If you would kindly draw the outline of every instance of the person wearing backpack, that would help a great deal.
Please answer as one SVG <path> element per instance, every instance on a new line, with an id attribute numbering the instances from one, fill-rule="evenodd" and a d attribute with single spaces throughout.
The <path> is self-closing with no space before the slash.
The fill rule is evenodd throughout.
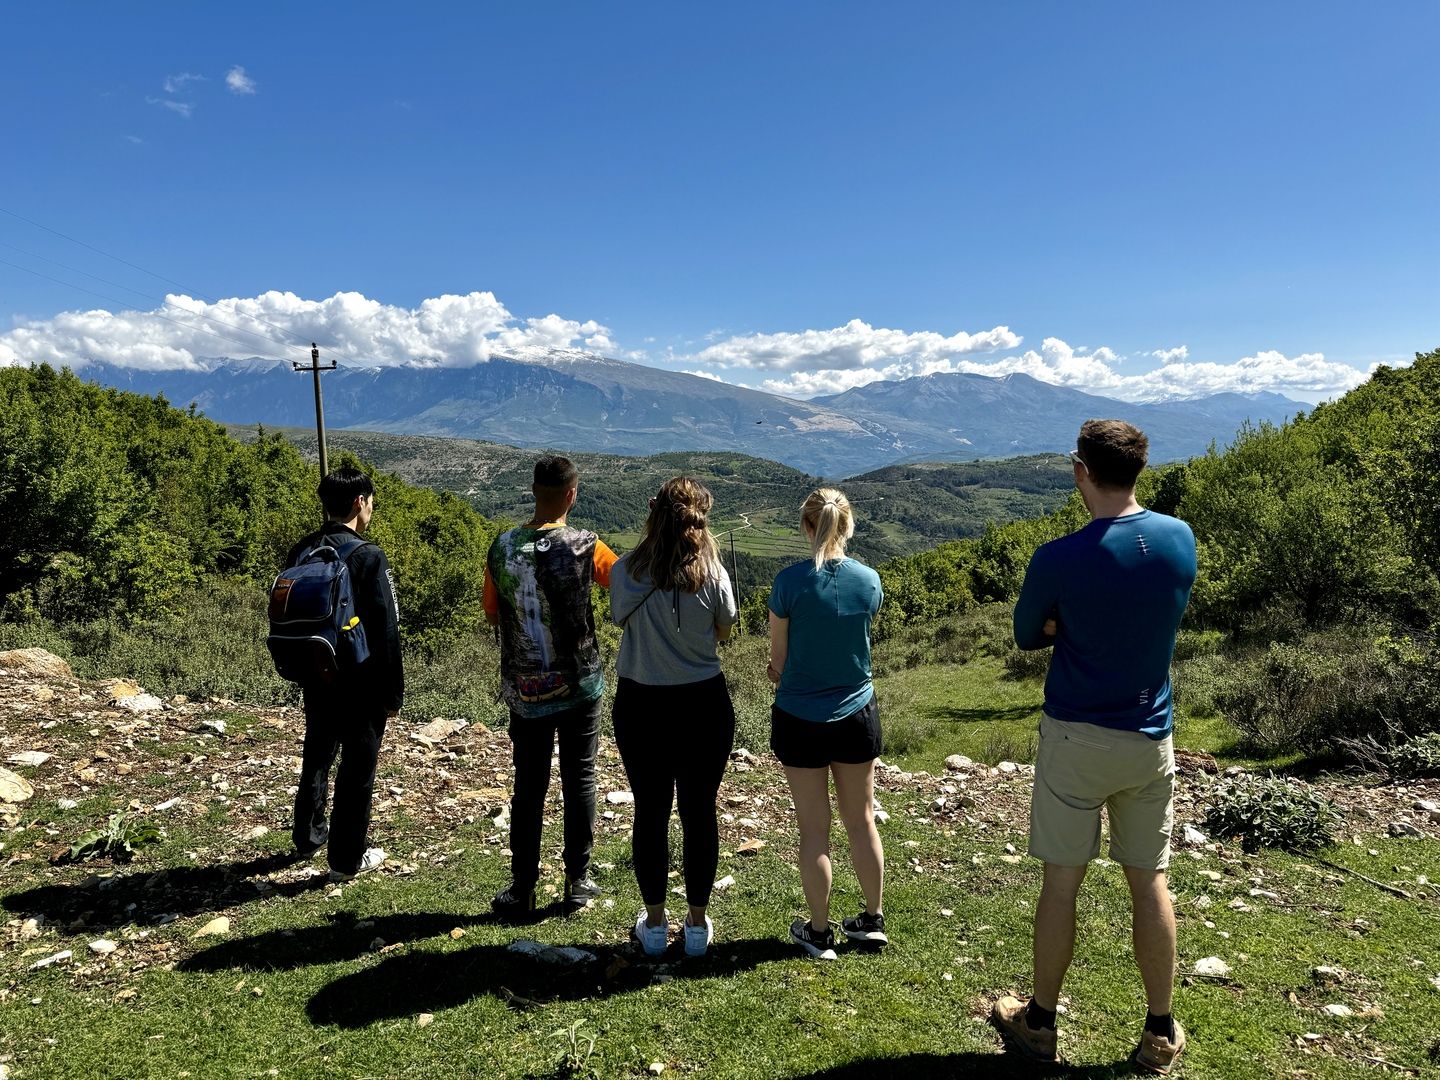
<path id="1" fill-rule="evenodd" d="M 278 633 L 275 620 L 276 594 L 298 572 L 330 559 L 343 565 L 348 582 L 337 582 L 336 595 L 351 597 L 354 613 L 342 620 L 340 656 L 332 671 L 318 670 L 312 675 L 281 671 L 302 683 L 306 722 L 300 777 L 295 801 L 293 839 L 298 854 L 307 855 L 326 845 L 331 880 L 342 881 L 377 868 L 386 860 L 382 849 L 367 846 L 373 787 L 379 751 L 387 721 L 399 714 L 404 697 L 404 676 L 399 635 L 399 616 L 391 569 L 381 548 L 362 537 L 373 517 L 375 486 L 368 475 L 346 466 L 324 476 L 317 489 L 327 519 L 321 529 L 298 542 L 285 560 L 287 569 L 272 590 L 272 644 Z M 363 635 L 362 660 L 346 659 L 343 628 L 355 618 Z M 328 823 L 326 813 L 329 776 L 338 754 L 339 761 Z M 279 666 L 283 655 L 272 646 Z"/>
<path id="2" fill-rule="evenodd" d="M 564 902 L 573 908 L 586 905 L 601 892 L 589 875 L 596 805 L 596 762 L 603 677 L 591 603 L 591 584 L 608 588 L 615 555 L 594 533 L 566 524 L 578 492 L 578 470 L 567 458 L 551 455 L 537 461 L 533 474 L 534 514 L 528 523 L 497 536 L 487 555 L 483 599 L 487 621 L 498 628 L 501 653 L 501 692 L 509 708 L 514 772 L 511 812 L 512 883 L 492 900 L 493 911 L 505 918 L 521 917 L 534 912 L 539 879 L 543 811 L 557 737 L 564 810 Z"/>

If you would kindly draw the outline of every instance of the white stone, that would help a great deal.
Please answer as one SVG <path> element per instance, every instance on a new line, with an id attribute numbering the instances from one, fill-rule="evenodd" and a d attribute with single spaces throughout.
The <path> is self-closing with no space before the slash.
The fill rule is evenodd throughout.
<path id="1" fill-rule="evenodd" d="M 974 763 L 969 757 L 958 754 L 953 754 L 945 758 L 944 765 L 947 770 L 956 771 L 960 771 L 971 768 Z"/>
<path id="2" fill-rule="evenodd" d="M 1324 1011 L 1333 1016 L 1340 1018 L 1349 1017 L 1353 1015 L 1353 1010 L 1347 1005 L 1336 1003 L 1324 1005 Z"/>
<path id="3" fill-rule="evenodd" d="M 611 805 L 623 805 L 632 804 L 634 801 L 633 793 L 627 790 L 621 791 L 612 791 L 606 794 L 605 798 L 607 803 Z"/>
<path id="4" fill-rule="evenodd" d="M 116 951 L 118 945 L 115 941 L 106 939 L 98 939 L 89 943 L 89 949 L 93 952 L 100 955 L 107 955 Z"/>
<path id="5" fill-rule="evenodd" d="M 1020 771 L 1018 766 L 1015 762 L 1009 761 L 1002 761 L 996 766 L 1001 774 L 1012 775 Z"/>
<path id="6" fill-rule="evenodd" d="M 877 824 L 884 824 L 891 818 L 888 812 L 882 809 L 876 809 L 873 814 L 874 820 Z"/>
<path id="7" fill-rule="evenodd" d="M 735 878 L 731 875 L 727 874 L 715 882 L 713 888 L 717 891 L 723 891 L 729 888 L 735 884 Z"/>
<path id="8" fill-rule="evenodd" d="M 76 808 L 80 804 L 75 800 L 66 798 L 57 799 L 57 807 L 62 810 L 68 811 Z"/>
<path id="9" fill-rule="evenodd" d="M 1211 956 L 1202 959 L 1195 964 L 1195 974 L 1210 977 L 1227 977 L 1231 972 L 1231 966 L 1219 957 Z"/>
<path id="10" fill-rule="evenodd" d="M 38 751 L 25 751 L 14 754 L 6 759 L 9 764 L 27 767 L 38 767 L 51 759 L 52 755 Z"/>
<path id="11" fill-rule="evenodd" d="M 1188 824 L 1183 826 L 1182 837 L 1185 844 L 1195 847 L 1201 847 L 1209 842 L 1207 837 L 1199 830 L 1192 825 Z"/>
<path id="12" fill-rule="evenodd" d="M 116 707 L 132 712 L 139 713 L 151 712 L 161 709 L 163 704 L 159 698 L 146 692 L 135 696 L 115 700 Z"/>
<path id="13" fill-rule="evenodd" d="M 42 970 L 56 964 L 70 960 L 72 956 L 71 950 L 64 950 L 32 963 L 29 967 L 30 971 Z"/>
<path id="14" fill-rule="evenodd" d="M 561 947 L 546 945 L 530 939 L 521 939 L 511 943 L 506 951 L 532 957 L 546 963 L 565 966 L 591 962 L 596 959 L 595 954 L 573 947 Z"/>

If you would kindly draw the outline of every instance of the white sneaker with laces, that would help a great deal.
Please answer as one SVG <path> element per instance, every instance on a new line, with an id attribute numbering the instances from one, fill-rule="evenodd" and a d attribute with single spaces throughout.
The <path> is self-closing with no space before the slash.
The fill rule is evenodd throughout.
<path id="1" fill-rule="evenodd" d="M 684 941 L 684 954 L 689 957 L 701 957 L 705 955 L 714 937 L 713 922 L 707 914 L 704 919 L 703 926 L 692 925 L 687 917 L 683 927 Z"/>
<path id="2" fill-rule="evenodd" d="M 652 927 L 647 924 L 647 912 L 642 908 L 637 917 L 632 935 L 647 956 L 656 957 L 663 956 L 668 946 L 668 923 L 669 915 L 667 910 L 661 925 Z"/>
<path id="3" fill-rule="evenodd" d="M 348 873 L 332 869 L 328 875 L 330 882 L 342 882 L 351 880 L 358 875 L 375 870 L 385 862 L 386 854 L 382 849 L 375 847 L 365 851 L 356 870 Z"/>

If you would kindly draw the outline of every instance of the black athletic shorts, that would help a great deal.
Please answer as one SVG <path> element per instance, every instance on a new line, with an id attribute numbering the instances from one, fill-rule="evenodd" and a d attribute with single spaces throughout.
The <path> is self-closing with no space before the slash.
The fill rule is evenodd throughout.
<path id="1" fill-rule="evenodd" d="M 873 695 L 869 703 L 847 716 L 836 721 L 818 722 L 805 720 L 772 705 L 771 750 L 784 766 L 796 768 L 824 768 L 833 763 L 862 764 L 873 760 L 881 754 L 882 736 L 876 699 Z"/>

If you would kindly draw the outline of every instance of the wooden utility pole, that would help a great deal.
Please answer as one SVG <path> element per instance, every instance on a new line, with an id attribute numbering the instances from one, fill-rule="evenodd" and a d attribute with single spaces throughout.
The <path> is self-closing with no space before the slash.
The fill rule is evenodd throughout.
<path id="1" fill-rule="evenodd" d="M 292 362 L 292 366 L 295 371 L 309 371 L 313 373 L 319 465 L 322 478 L 328 474 L 328 460 L 320 378 L 320 372 L 336 369 L 335 361 L 323 366 L 319 362 L 319 352 L 317 344 L 312 341 L 311 352 L 311 362 L 308 366 L 297 362 Z"/>

